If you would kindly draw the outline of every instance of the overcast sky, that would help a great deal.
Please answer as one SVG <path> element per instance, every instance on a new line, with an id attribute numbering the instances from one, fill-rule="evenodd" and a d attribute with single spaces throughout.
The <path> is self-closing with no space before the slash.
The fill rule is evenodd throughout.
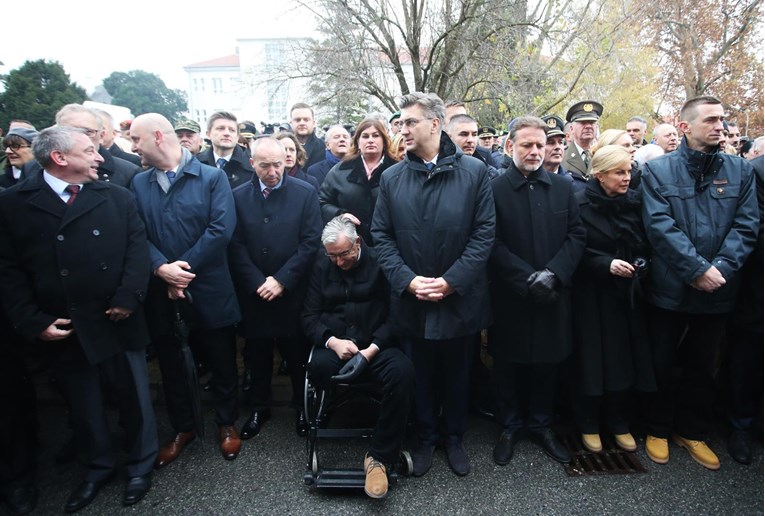
<path id="1" fill-rule="evenodd" d="M 29 60 L 45 59 L 59 61 L 73 80 L 90 92 L 114 71 L 126 72 L 138 69 L 159 75 L 171 89 L 188 89 L 187 77 L 182 67 L 198 62 L 234 54 L 237 38 L 311 36 L 311 16 L 303 11 L 296 11 L 291 0 L 238 0 L 223 2 L 194 0 L 182 2 L 162 0 L 108 0 L 104 2 L 70 0 L 66 2 L 47 2 L 25 7 L 31 16 L 13 21 L 5 18 L 1 32 L 3 43 L 0 49 L 0 73 L 7 74 Z"/>

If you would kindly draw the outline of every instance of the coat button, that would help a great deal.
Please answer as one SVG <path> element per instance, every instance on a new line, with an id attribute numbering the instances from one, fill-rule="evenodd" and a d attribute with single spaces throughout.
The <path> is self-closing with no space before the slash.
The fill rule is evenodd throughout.
<path id="1" fill-rule="evenodd" d="M 262 253 L 264 254 L 268 254 L 268 248 L 262 248 Z"/>
<path id="2" fill-rule="evenodd" d="M 57 235 L 56 239 L 59 241 L 64 241 L 65 239 L 66 238 L 62 235 Z"/>
<path id="3" fill-rule="evenodd" d="M 96 236 L 100 236 L 100 231 L 98 229 L 94 229 L 92 232 L 93 235 Z"/>
<path id="4" fill-rule="evenodd" d="M 101 270 L 107 270 L 108 268 L 107 264 L 105 263 L 101 263 L 100 266 Z"/>
<path id="5" fill-rule="evenodd" d="M 63 278 L 64 277 L 68 276 L 69 273 L 68 269 L 62 269 L 60 270 L 60 274 Z"/>
<path id="6" fill-rule="evenodd" d="M 534 185 L 532 184 L 530 184 L 529 187 L 530 190 L 534 190 Z"/>
<path id="7" fill-rule="evenodd" d="M 263 219 L 264 223 L 269 223 L 270 221 L 271 220 L 267 217 L 266 217 Z"/>

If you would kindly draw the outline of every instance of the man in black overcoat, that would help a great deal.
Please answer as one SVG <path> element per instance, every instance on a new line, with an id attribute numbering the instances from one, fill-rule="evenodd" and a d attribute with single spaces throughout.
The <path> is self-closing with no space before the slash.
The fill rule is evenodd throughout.
<path id="1" fill-rule="evenodd" d="M 506 173 L 492 182 L 497 221 L 496 240 L 490 261 L 490 273 L 494 322 L 489 333 L 489 352 L 494 358 L 494 374 L 499 420 L 504 430 L 494 450 L 494 462 L 504 466 L 511 460 L 514 446 L 524 428 L 540 443 L 547 454 L 557 461 L 568 462 L 571 458 L 551 428 L 555 403 L 555 383 L 560 363 L 570 354 L 572 346 L 570 284 L 584 249 L 586 232 L 580 220 L 572 182 L 566 177 L 546 172 L 543 167 L 547 124 L 539 118 L 527 116 L 517 119 L 508 136 L 512 161 Z"/>
<path id="2" fill-rule="evenodd" d="M 143 223 L 139 219 L 132 195 L 126 189 L 98 181 L 98 167 L 102 160 L 97 147 L 81 128 L 54 127 L 42 131 L 33 145 L 34 156 L 44 170 L 0 195 L 0 281 L 4 306 L 14 327 L 23 337 L 45 341 L 55 375 L 69 404 L 77 447 L 89 459 L 85 477 L 66 501 L 65 511 L 73 512 L 87 506 L 106 482 L 114 476 L 116 464 L 103 404 L 101 382 L 106 380 L 116 394 L 126 435 L 128 484 L 122 501 L 126 506 L 137 502 L 149 491 L 151 470 L 158 449 L 156 425 L 150 398 L 144 349 L 149 340 L 141 308 L 150 275 L 148 246 Z"/>

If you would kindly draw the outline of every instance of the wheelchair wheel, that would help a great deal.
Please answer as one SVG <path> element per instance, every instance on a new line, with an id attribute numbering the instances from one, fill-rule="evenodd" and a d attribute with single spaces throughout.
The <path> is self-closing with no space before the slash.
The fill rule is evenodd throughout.
<path id="1" fill-rule="evenodd" d="M 311 455 L 311 471 L 314 476 L 318 475 L 319 469 L 318 456 L 316 451 L 314 450 Z"/>
<path id="2" fill-rule="evenodd" d="M 413 461 L 411 455 L 407 450 L 403 450 L 400 454 L 404 474 L 409 476 L 413 474 L 414 468 Z"/>

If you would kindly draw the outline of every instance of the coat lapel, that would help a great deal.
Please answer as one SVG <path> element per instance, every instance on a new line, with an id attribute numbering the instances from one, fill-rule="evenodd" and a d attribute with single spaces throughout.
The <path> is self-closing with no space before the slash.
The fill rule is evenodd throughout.
<path id="1" fill-rule="evenodd" d="M 106 201 L 102 190 L 109 188 L 101 182 L 94 182 L 86 185 L 78 195 L 74 203 L 70 206 L 66 206 L 61 225 L 62 228 L 95 208 L 99 205 Z"/>

